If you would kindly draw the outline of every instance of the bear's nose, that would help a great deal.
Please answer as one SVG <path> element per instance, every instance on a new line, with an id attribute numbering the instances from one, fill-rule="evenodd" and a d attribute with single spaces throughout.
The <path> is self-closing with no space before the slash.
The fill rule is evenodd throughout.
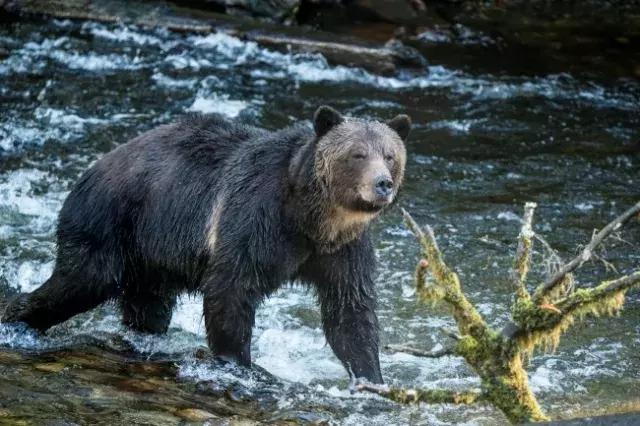
<path id="1" fill-rule="evenodd" d="M 387 197 L 392 194 L 393 188 L 393 181 L 389 177 L 385 176 L 381 176 L 376 179 L 375 184 L 375 190 L 377 195 L 381 197 Z"/>

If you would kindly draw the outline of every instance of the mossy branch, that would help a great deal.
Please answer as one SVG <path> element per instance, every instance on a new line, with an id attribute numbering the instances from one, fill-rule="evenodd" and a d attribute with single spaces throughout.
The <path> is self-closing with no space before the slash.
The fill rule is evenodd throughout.
<path id="1" fill-rule="evenodd" d="M 603 315 L 611 315 L 615 314 L 622 308 L 626 291 L 632 287 L 640 285 L 640 270 L 629 275 L 619 278 L 613 280 L 605 281 L 595 287 L 579 289 L 563 299 L 559 300 L 554 304 L 558 311 L 555 315 L 553 313 L 549 315 L 544 327 L 548 329 L 553 328 L 559 322 L 564 320 L 568 317 L 575 316 L 582 317 L 590 314 L 598 316 Z"/>
<path id="2" fill-rule="evenodd" d="M 614 315 L 622 309 L 626 291 L 632 287 L 640 285 L 640 270 L 629 275 L 602 283 L 595 287 L 579 289 L 551 305 L 537 305 L 532 301 L 516 304 L 513 309 L 513 316 L 518 328 L 512 332 L 512 336 L 523 350 L 531 354 L 538 345 L 548 351 L 557 349 L 561 336 L 575 321 L 589 315 L 599 316 L 606 315 Z"/>
<path id="3" fill-rule="evenodd" d="M 579 256 L 563 266 L 546 282 L 539 286 L 532 298 L 525 284 L 531 260 L 532 241 L 536 236 L 532 227 L 535 204 L 526 203 L 514 264 L 510 272 L 517 296 L 512 308 L 512 321 L 499 333 L 487 325 L 476 309 L 463 294 L 458 276 L 448 268 L 437 245 L 432 229 L 428 226 L 422 229 L 406 211 L 402 210 L 405 221 L 421 246 L 423 259 L 417 265 L 415 274 L 418 297 L 422 300 L 445 301 L 451 308 L 461 335 L 443 330 L 456 341 L 452 349 L 428 352 L 399 345 L 389 346 L 390 349 L 427 357 L 454 355 L 461 356 L 479 374 L 482 384 L 482 392 L 456 392 L 447 390 L 403 389 L 364 384 L 359 389 L 379 394 L 400 403 L 426 402 L 431 403 L 468 403 L 485 400 L 499 408 L 512 423 L 522 423 L 548 420 L 529 386 L 523 360 L 524 353 L 532 354 L 534 346 L 540 345 L 555 349 L 562 333 L 573 324 L 574 320 L 588 314 L 609 315 L 617 313 L 622 307 L 626 290 L 640 285 L 640 270 L 629 275 L 601 283 L 597 287 L 574 290 L 572 273 L 591 257 L 594 249 L 610 234 L 619 229 L 640 211 L 640 202 L 599 231 Z M 553 249 L 540 237 L 545 247 L 553 253 Z M 431 272 L 432 280 L 428 282 L 426 272 Z"/>
<path id="4" fill-rule="evenodd" d="M 464 391 L 460 392 L 451 390 L 433 389 L 408 389 L 391 387 L 366 383 L 362 383 L 357 385 L 358 390 L 374 393 L 396 402 L 403 404 L 419 403 L 440 404 L 446 403 L 453 404 L 471 404 L 483 400 L 483 394 L 479 391 Z"/>
<path id="5" fill-rule="evenodd" d="M 418 264 L 416 271 L 418 297 L 424 301 L 437 301 L 442 300 L 450 306 L 455 320 L 462 335 L 469 334 L 478 338 L 487 333 L 487 327 L 485 321 L 476 309 L 468 300 L 462 291 L 458 275 L 449 268 L 444 261 L 431 227 L 427 226 L 423 230 L 406 210 L 401 209 L 405 222 L 417 239 L 421 247 L 423 259 Z M 434 280 L 433 284 L 426 284 L 423 274 L 428 267 Z"/>

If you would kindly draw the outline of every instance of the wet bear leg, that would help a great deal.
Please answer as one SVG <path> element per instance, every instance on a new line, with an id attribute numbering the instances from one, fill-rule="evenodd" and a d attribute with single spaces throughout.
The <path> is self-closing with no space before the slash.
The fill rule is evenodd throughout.
<path id="1" fill-rule="evenodd" d="M 334 253 L 312 256 L 301 269 L 301 279 L 315 285 L 320 302 L 323 327 L 327 340 L 337 357 L 343 364 L 352 378 L 363 378 L 374 383 L 383 383 L 379 360 L 379 351 L 378 320 L 375 312 L 376 304 L 375 286 L 372 273 L 376 258 L 369 238 L 362 238 L 346 245 Z"/>
<path id="2" fill-rule="evenodd" d="M 2 322 L 23 322 L 35 329 L 43 331 L 76 315 L 94 308 L 104 302 L 117 296 L 118 290 L 116 281 L 101 281 L 100 278 L 82 271 L 67 271 L 56 269 L 48 280 L 40 287 L 31 293 L 19 295 L 9 303 L 2 318 Z"/>
<path id="3" fill-rule="evenodd" d="M 255 308 L 256 304 L 251 296 L 233 284 L 221 289 L 213 282 L 204 288 L 204 312 L 209 348 L 220 358 L 234 361 L 242 365 L 251 366 L 251 357 L 250 350 L 252 331 L 255 320 Z"/>
<path id="4" fill-rule="evenodd" d="M 172 291 L 167 292 L 146 290 L 137 288 L 125 288 L 122 299 L 123 324 L 135 330 L 146 333 L 159 334 L 165 333 L 169 326 L 176 303 L 177 298 L 177 294 Z"/>

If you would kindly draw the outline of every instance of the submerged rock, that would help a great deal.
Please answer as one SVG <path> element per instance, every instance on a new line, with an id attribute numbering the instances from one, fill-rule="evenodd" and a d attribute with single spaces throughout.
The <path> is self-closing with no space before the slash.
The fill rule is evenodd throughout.
<path id="1" fill-rule="evenodd" d="M 113 345 L 109 343 L 121 339 L 116 335 L 109 336 L 106 332 L 97 339 L 79 335 L 64 344 L 43 346 L 38 349 L 14 349 L 0 346 L 0 374 L 2 381 L 0 388 L 0 424 L 50 424 L 58 422 L 73 424 L 97 423 L 102 424 L 139 424 L 162 425 L 189 422 L 201 423 L 209 421 L 248 425 L 270 422 L 301 424 L 324 424 L 331 419 L 342 418 L 348 414 L 329 397 L 302 385 L 284 383 L 259 366 L 243 367 L 215 358 L 208 349 L 198 348 L 177 354 L 141 354 L 123 345 Z M 373 399 L 370 404 L 381 404 Z"/>
<path id="2" fill-rule="evenodd" d="M 133 353 L 115 351 L 81 344 L 51 351 L 29 352 L 0 348 L 0 373 L 3 378 L 3 384 L 0 388 L 0 400 L 2 404 L 1 418 L 9 422 L 18 423 L 24 420 L 36 423 L 44 423 L 61 420 L 83 423 L 92 422 L 99 418 L 103 424 L 121 424 L 138 417 L 144 412 L 145 424 L 157 424 L 178 423 L 180 419 L 192 422 L 200 422 L 211 419 L 231 418 L 251 424 L 279 411 L 272 395 L 267 407 L 260 405 L 255 394 L 245 389 L 241 397 L 237 395 L 238 390 L 222 382 L 216 382 L 221 392 L 210 392 L 211 386 L 199 385 L 191 380 L 178 380 L 174 362 L 168 359 L 156 360 L 146 360 Z"/>

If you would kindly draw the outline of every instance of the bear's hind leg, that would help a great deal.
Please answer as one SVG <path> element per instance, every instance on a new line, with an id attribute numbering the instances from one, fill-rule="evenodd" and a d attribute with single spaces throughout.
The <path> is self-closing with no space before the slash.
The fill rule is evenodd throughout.
<path id="1" fill-rule="evenodd" d="M 133 287 L 125 289 L 122 300 L 123 324 L 135 330 L 146 333 L 157 334 L 166 333 L 172 317 L 172 313 L 176 303 L 177 296 L 175 292 L 148 291 Z"/>
<path id="2" fill-rule="evenodd" d="M 102 282 L 94 276 L 89 277 L 80 271 L 67 271 L 56 269 L 48 280 L 32 293 L 20 294 L 9 303 L 2 317 L 2 323 L 23 322 L 35 329 L 43 331 L 80 313 L 87 311 L 116 296 L 118 291 L 116 282 Z"/>

